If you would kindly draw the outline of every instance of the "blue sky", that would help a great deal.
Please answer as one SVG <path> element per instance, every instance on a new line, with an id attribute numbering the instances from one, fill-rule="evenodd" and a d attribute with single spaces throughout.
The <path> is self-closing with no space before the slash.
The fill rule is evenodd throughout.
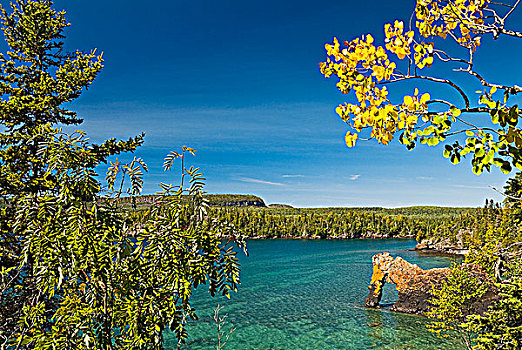
<path id="1" fill-rule="evenodd" d="M 105 68 L 92 87 L 72 106 L 86 122 L 82 126 L 95 142 L 113 136 L 125 138 L 145 131 L 147 140 L 137 154 L 149 164 L 150 170 L 145 179 L 144 193 L 155 193 L 159 182 L 175 182 L 176 173 L 166 174 L 161 169 L 162 159 L 168 151 L 186 145 L 198 149 L 198 155 L 191 162 L 202 169 L 207 179 L 207 190 L 211 193 L 242 193 L 259 195 L 269 203 L 284 203 L 307 207 L 344 206 L 383 206 L 390 207 L 414 205 L 481 206 L 486 198 L 502 199 L 489 186 L 502 187 L 508 176 L 497 170 L 478 176 L 472 174 L 469 164 L 452 165 L 442 157 L 442 147 L 420 146 L 410 153 L 396 141 L 386 148 L 374 142 L 359 142 L 356 148 L 348 149 L 343 142 L 347 128 L 335 113 L 335 107 L 346 100 L 336 89 L 334 80 L 322 78 L 317 63 L 325 59 L 324 44 L 335 36 L 345 41 L 366 33 L 372 33 L 377 40 L 383 40 L 383 24 L 399 19 L 407 21 L 414 7 L 414 1 L 343 1 L 323 2 L 303 0 L 219 1 L 197 0 L 193 1 L 159 0 L 154 1 L 116 0 L 65 1 L 57 0 L 54 7 L 66 10 L 71 26 L 67 31 L 68 50 L 97 48 L 104 52 Z M 497 81 L 522 84 L 522 73 L 519 67 L 522 44 L 512 40 L 486 41 L 479 51 L 477 62 L 480 71 Z M 522 10 L 518 9 L 509 22 L 520 30 Z M 414 85 L 405 85 L 397 93 L 411 90 Z"/>

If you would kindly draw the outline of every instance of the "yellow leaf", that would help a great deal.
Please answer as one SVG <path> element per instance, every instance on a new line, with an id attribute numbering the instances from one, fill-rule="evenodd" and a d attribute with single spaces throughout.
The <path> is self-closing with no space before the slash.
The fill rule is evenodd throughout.
<path id="1" fill-rule="evenodd" d="M 386 35 L 386 37 L 389 37 L 389 33 L 388 33 L 390 29 L 391 25 L 392 24 L 385 24 L 384 28 Z"/>
<path id="2" fill-rule="evenodd" d="M 336 112 L 341 118 L 343 117 L 343 113 L 344 109 L 343 106 L 339 106 L 336 108 Z"/>
<path id="3" fill-rule="evenodd" d="M 404 97 L 404 103 L 402 103 L 406 106 L 409 106 L 413 104 L 414 102 L 413 98 L 411 96 L 407 95 L 405 96 Z"/>
<path id="4" fill-rule="evenodd" d="M 490 94 L 494 94 L 497 90 L 497 88 L 496 87 L 492 87 L 490 91 Z"/>
<path id="5" fill-rule="evenodd" d="M 466 36 L 469 32 L 469 30 L 466 26 L 461 23 L 460 25 L 460 29 L 463 36 Z"/>
<path id="6" fill-rule="evenodd" d="M 352 134 L 352 133 L 348 131 L 346 134 L 345 139 L 346 145 L 351 148 L 352 147 L 354 147 L 357 139 L 358 138 L 358 134 Z"/>
<path id="7" fill-rule="evenodd" d="M 426 102 L 430 100 L 430 98 L 431 98 L 429 93 L 426 93 L 421 96 L 420 101 L 421 104 L 425 104 Z"/>

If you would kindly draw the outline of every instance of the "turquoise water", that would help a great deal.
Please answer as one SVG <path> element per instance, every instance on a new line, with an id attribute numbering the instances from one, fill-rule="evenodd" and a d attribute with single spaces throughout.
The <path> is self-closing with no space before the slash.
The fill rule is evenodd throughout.
<path id="1" fill-rule="evenodd" d="M 428 332 L 425 327 L 425 318 L 394 313 L 385 310 L 370 310 L 363 307 L 372 270 L 371 257 L 376 253 L 387 251 L 394 255 L 399 255 L 423 268 L 443 267 L 451 263 L 451 258 L 419 256 L 416 252 L 406 250 L 414 247 L 415 242 L 411 240 L 324 240 L 312 241 L 290 240 L 261 240 L 248 242 L 250 257 L 241 256 L 242 270 L 240 291 L 229 300 L 222 298 L 211 298 L 202 291 L 195 293 L 194 302 L 200 320 L 189 324 L 189 338 L 182 349 L 216 349 L 217 339 L 216 323 L 211 319 L 217 304 L 222 305 L 221 315 L 227 315 L 226 330 L 236 327 L 224 349 L 420 349 L 461 349 L 462 345 L 451 339 L 444 342 Z M 382 303 L 390 306 L 398 297 L 393 285 L 387 285 L 384 291 Z M 176 343 L 172 334 L 166 334 L 167 349 L 176 349 Z"/>

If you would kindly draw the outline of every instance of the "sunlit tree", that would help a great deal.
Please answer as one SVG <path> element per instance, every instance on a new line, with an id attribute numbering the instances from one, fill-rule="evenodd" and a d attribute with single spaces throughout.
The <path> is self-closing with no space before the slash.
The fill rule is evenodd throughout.
<path id="1" fill-rule="evenodd" d="M 482 48 L 483 39 L 490 36 L 494 39 L 507 36 L 522 39 L 522 32 L 510 29 L 508 25 L 509 19 L 519 4 L 519 0 L 507 4 L 484 0 L 418 0 L 409 23 L 399 20 L 384 25 L 385 43 L 378 45 L 371 34 L 366 34 L 352 40 L 340 42 L 337 38 L 325 46 L 327 53 L 326 61 L 320 63 L 320 69 L 326 78 L 334 76 L 338 79 L 337 88 L 344 94 L 352 94 L 355 98 L 337 107 L 336 111 L 350 128 L 346 135 L 346 144 L 352 148 L 361 136 L 365 137 L 363 130 L 369 129 L 368 137 L 386 145 L 396 137 L 411 150 L 418 143 L 434 146 L 443 141 L 454 140 L 445 145 L 444 155 L 456 165 L 464 155 L 470 155 L 474 173 L 478 174 L 494 165 L 506 173 L 511 171 L 512 165 L 522 169 L 522 131 L 518 123 L 521 111 L 516 104 L 511 103 L 510 97 L 522 92 L 522 87 L 492 81 L 484 73 L 484 67 L 475 66 L 475 58 Z M 401 82 L 416 81 L 418 87 L 396 99 L 390 97 L 392 89 L 402 91 Z M 446 77 L 438 76 L 430 68 L 437 65 L 451 69 Z M 430 91 L 426 82 L 440 84 L 448 93 L 440 90 L 436 93 Z M 467 90 L 462 87 L 466 78 L 476 85 L 476 90 Z M 479 114 L 488 115 L 490 122 L 484 123 L 476 121 Z M 512 69 L 519 69 L 514 60 Z M 453 52 L 463 52 L 459 56 Z M 455 98 L 449 98 L 452 92 Z"/>
<path id="2" fill-rule="evenodd" d="M 51 0 L 17 0 L 8 8 L 1 8 L 2 27 L 9 51 L 0 55 L 0 218 L 0 349 L 162 349 L 164 330 L 171 329 L 181 343 L 186 338 L 185 321 L 197 317 L 190 301 L 194 289 L 205 284 L 210 294 L 229 295 L 239 284 L 239 265 L 233 245 L 243 243 L 232 227 L 207 214 L 208 205 L 203 195 L 204 178 L 199 169 L 186 166 L 183 160 L 193 149 L 183 146 L 181 152 L 172 152 L 165 158 L 164 169 L 169 170 L 181 160 L 181 181 L 176 185 L 161 184 L 160 195 L 140 223 L 132 223 L 121 204 L 123 195 L 135 196 L 141 192 L 146 165 L 139 157 L 126 164 L 109 157 L 124 152 L 133 152 L 143 143 L 143 134 L 122 142 L 113 139 L 97 144 L 91 143 L 84 131 L 64 132 L 59 126 L 80 124 L 81 119 L 66 107 L 92 83 L 102 68 L 102 57 L 94 52 L 66 53 L 63 46 L 64 30 L 68 25 L 64 11 L 55 11 Z M 102 163 L 109 163 L 105 186 L 100 181 L 95 168 Z M 220 242 L 223 236 L 231 237 L 227 242 Z"/>

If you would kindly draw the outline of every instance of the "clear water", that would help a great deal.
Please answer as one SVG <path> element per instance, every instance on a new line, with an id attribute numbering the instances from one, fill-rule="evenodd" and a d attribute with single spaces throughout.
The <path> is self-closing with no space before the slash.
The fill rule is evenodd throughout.
<path id="1" fill-rule="evenodd" d="M 442 340 L 426 331 L 425 318 L 389 312 L 385 307 L 381 310 L 370 310 L 363 307 L 368 292 L 367 288 L 372 271 L 371 258 L 376 253 L 387 251 L 394 255 L 399 255 L 423 268 L 444 267 L 451 263 L 451 258 L 419 256 L 416 252 L 406 250 L 414 247 L 415 242 L 411 240 L 330 240 L 309 241 L 293 240 L 261 240 L 248 242 L 250 257 L 242 257 L 242 284 L 238 293 L 233 295 L 230 300 L 205 295 L 202 289 L 194 295 L 194 305 L 200 320 L 189 324 L 189 338 L 182 349 L 216 349 L 217 341 L 216 323 L 211 319 L 218 304 L 224 306 L 220 314 L 228 316 L 225 330 L 236 327 L 224 349 L 412 349 L 448 349 L 457 350 L 463 348 L 457 340 Z M 389 306 L 397 299 L 397 293 L 392 285 L 387 285 L 384 292 L 382 303 Z M 166 333 L 167 349 L 176 349 L 175 337 Z"/>

